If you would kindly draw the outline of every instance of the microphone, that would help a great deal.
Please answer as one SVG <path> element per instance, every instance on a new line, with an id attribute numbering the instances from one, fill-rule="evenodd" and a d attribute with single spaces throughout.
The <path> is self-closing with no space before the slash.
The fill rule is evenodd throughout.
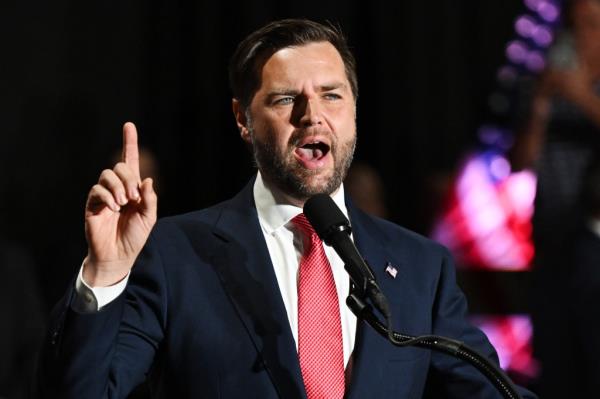
<path id="1" fill-rule="evenodd" d="M 366 293 L 375 302 L 380 301 L 376 298 L 382 296 L 379 288 L 376 283 L 374 274 L 363 258 L 350 238 L 351 229 L 349 221 L 328 194 L 317 194 L 307 200 L 304 206 L 303 211 L 307 219 L 323 242 L 332 247 L 340 257 L 345 264 L 345 268 L 349 274 L 353 284 L 363 297 Z"/>
<path id="2" fill-rule="evenodd" d="M 414 346 L 440 351 L 468 362 L 474 366 L 488 378 L 505 398 L 512 399 L 520 399 L 521 397 L 512 383 L 497 366 L 482 355 L 456 340 L 434 335 L 427 335 L 416 337 L 397 333 L 392 329 L 391 310 L 386 298 L 377 285 L 373 272 L 362 257 L 350 238 L 351 229 L 349 221 L 329 196 L 325 194 L 317 194 L 306 201 L 303 211 L 307 219 L 323 242 L 333 247 L 345 264 L 345 268 L 349 274 L 352 282 L 351 292 L 347 299 L 347 304 L 357 317 L 363 319 L 379 333 L 386 338 L 393 344 L 399 347 Z M 387 327 L 379 321 L 365 301 L 365 296 L 369 298 L 374 306 L 379 310 L 386 320 Z"/>

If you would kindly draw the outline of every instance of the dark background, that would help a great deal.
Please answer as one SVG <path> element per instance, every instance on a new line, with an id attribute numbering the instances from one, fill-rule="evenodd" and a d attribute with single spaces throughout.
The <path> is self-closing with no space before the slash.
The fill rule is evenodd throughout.
<path id="1" fill-rule="evenodd" d="M 346 33 L 357 58 L 360 93 L 358 104 L 359 143 L 356 158 L 372 164 L 383 176 L 392 220 L 425 234 L 432 217 L 426 184 L 432 174 L 451 172 L 464 151 L 474 144 L 476 127 L 486 120 L 487 97 L 494 85 L 496 69 L 504 60 L 504 46 L 513 33 L 513 19 L 524 7 L 521 1 L 457 1 L 453 0 L 388 2 L 378 1 L 335 2 L 326 0 L 297 2 L 267 1 L 194 2 L 190 1 L 5 1 L 0 2 L 0 191 L 0 235 L 29 249 L 33 255 L 47 308 L 60 297 L 86 253 L 83 229 L 83 212 L 86 195 L 103 168 L 110 167 L 112 154 L 121 147 L 121 125 L 130 119 L 138 125 L 141 143 L 155 153 L 160 164 L 161 186 L 159 213 L 163 216 L 204 207 L 225 199 L 239 190 L 253 172 L 251 158 L 238 135 L 231 111 L 226 65 L 237 43 L 249 32 L 271 20 L 284 17 L 300 17 L 337 22 Z"/>

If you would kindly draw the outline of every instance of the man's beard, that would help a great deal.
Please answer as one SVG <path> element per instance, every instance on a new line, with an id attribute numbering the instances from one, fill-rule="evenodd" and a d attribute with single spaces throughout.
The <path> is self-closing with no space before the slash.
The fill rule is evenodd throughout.
<path id="1" fill-rule="evenodd" d="M 356 145 L 356 134 L 351 141 L 342 143 L 336 140 L 332 140 L 330 151 L 334 161 L 333 170 L 328 171 L 331 176 L 325 176 L 325 181 L 312 182 L 313 177 L 323 172 L 321 169 L 311 170 L 304 167 L 295 159 L 294 152 L 302 138 L 313 134 L 303 130 L 298 130 L 292 134 L 283 153 L 278 150 L 274 134 L 268 134 L 264 142 L 257 139 L 252 126 L 249 126 L 249 131 L 252 138 L 253 155 L 256 163 L 264 178 L 284 193 L 298 200 L 304 201 L 314 195 L 323 193 L 329 195 L 335 192 L 340 186 L 343 181 L 352 162 L 354 152 Z"/>

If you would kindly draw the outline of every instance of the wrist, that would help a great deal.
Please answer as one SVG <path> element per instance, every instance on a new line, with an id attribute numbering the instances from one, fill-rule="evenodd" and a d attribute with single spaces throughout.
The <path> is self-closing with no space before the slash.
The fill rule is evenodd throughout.
<path id="1" fill-rule="evenodd" d="M 119 262 L 99 262 L 91 260 L 89 256 L 84 260 L 82 274 L 82 278 L 86 284 L 93 288 L 100 287 L 107 287 L 118 283 L 127 277 L 132 265 Z"/>

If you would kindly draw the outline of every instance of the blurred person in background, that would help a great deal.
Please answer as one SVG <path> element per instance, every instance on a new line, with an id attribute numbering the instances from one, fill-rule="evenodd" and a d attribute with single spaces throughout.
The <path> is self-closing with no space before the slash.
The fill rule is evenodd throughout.
<path id="1" fill-rule="evenodd" d="M 573 235 L 582 217 L 579 197 L 586 168 L 598 158 L 600 143 L 600 0 L 575 0 L 565 2 L 563 12 L 565 29 L 559 34 L 548 55 L 547 68 L 538 81 L 529 104 L 529 111 L 517 137 L 512 155 L 512 161 L 514 169 L 533 168 L 538 178 L 533 221 L 533 233 L 536 252 L 535 257 L 533 300 L 534 344 L 536 355 L 541 362 L 540 396 L 548 398 L 569 397 L 573 392 L 567 381 L 563 365 L 570 360 L 567 353 L 559 349 L 562 341 L 570 338 L 563 319 L 568 310 L 563 297 L 555 294 L 565 291 L 564 283 L 571 273 L 570 249 L 573 244 Z"/>
<path id="2" fill-rule="evenodd" d="M 575 237 L 569 263 L 572 270 L 569 287 L 565 300 L 569 305 L 567 315 L 570 334 L 565 341 L 558 344 L 570 350 L 571 363 L 561 365 L 566 369 L 574 369 L 571 387 L 579 386 L 579 396 L 589 398 L 598 396 L 600 389 L 600 344 L 596 338 L 600 329 L 600 266 L 600 160 L 596 159 L 588 169 L 584 179 L 581 197 L 585 216 L 581 221 Z"/>
<path id="3" fill-rule="evenodd" d="M 538 186 L 536 200 L 536 210 L 534 218 L 536 239 L 537 259 L 545 262 L 554 258 L 545 252 L 556 248 L 574 227 L 575 217 L 579 211 L 578 200 L 584 169 L 597 157 L 600 146 L 600 0 L 575 0 L 567 3 L 565 11 L 565 23 L 568 29 L 559 35 L 548 57 L 548 67 L 539 80 L 529 107 L 529 113 L 513 150 L 513 166 L 517 169 L 534 168 L 538 176 Z"/>
<path id="4" fill-rule="evenodd" d="M 344 183 L 347 191 L 357 207 L 370 215 L 382 218 L 387 218 L 388 216 L 385 199 L 385 192 L 382 178 L 376 170 L 368 163 L 355 161 L 350 168 Z"/>

